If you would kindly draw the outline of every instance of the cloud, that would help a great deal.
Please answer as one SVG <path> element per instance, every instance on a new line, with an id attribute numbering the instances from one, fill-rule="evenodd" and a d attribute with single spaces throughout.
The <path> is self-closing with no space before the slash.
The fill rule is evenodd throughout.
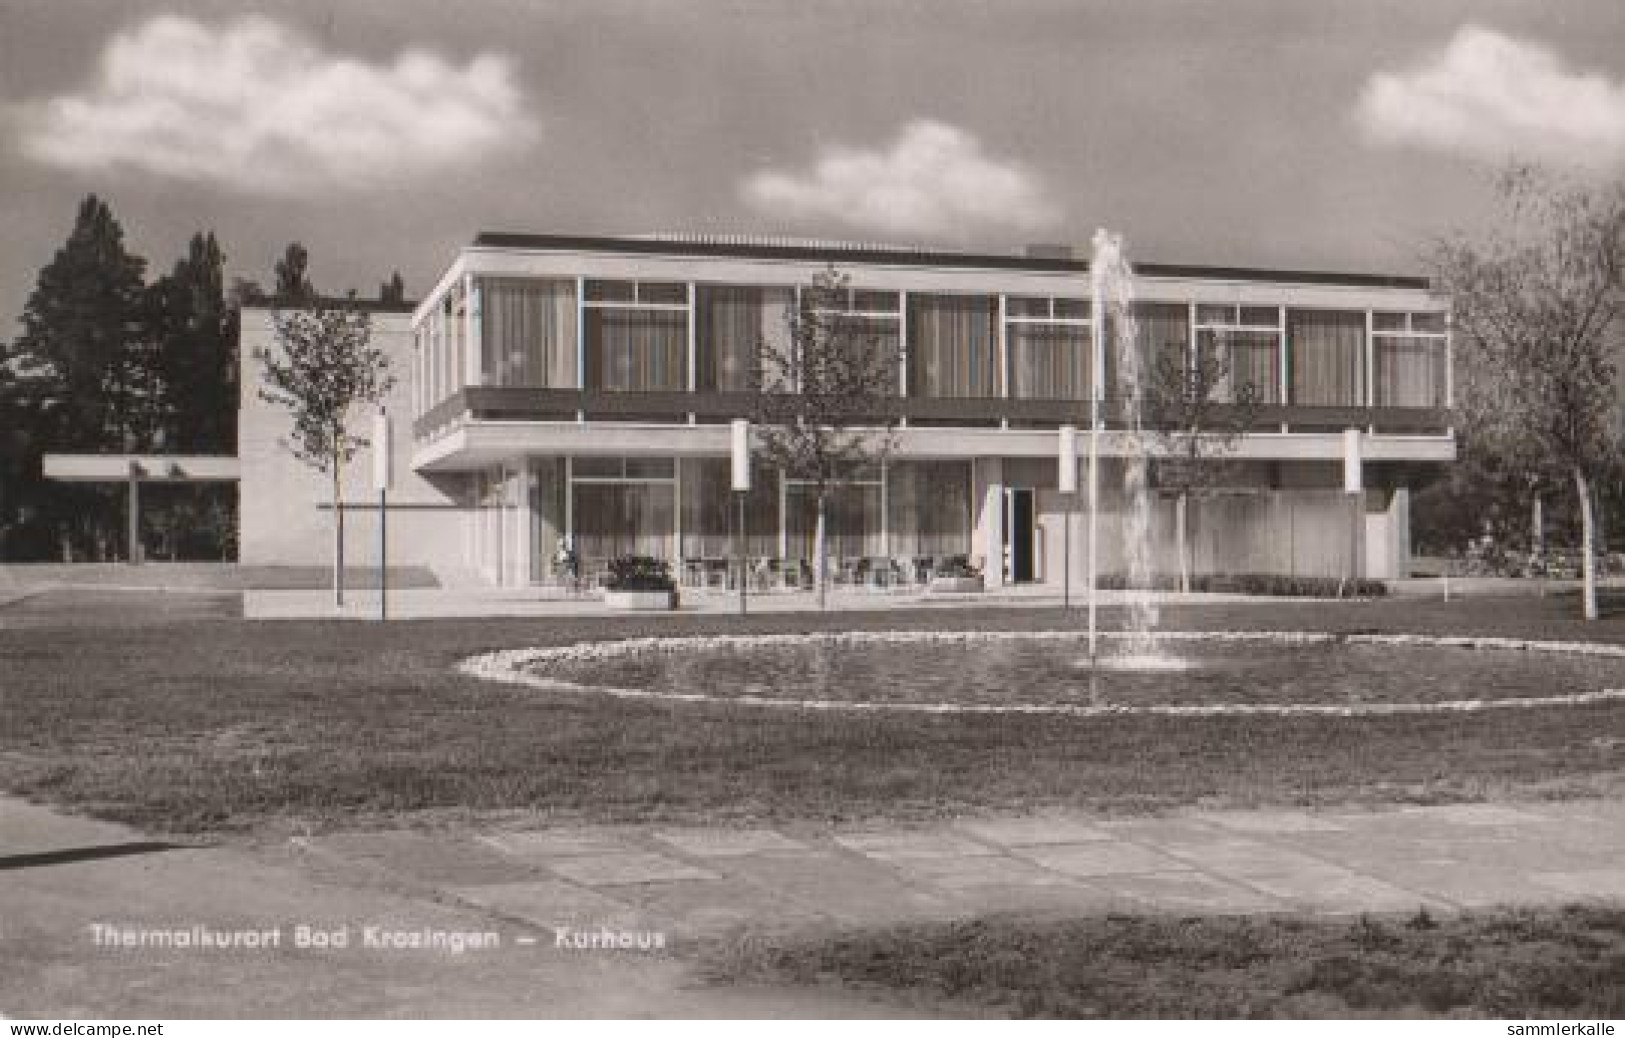
<path id="1" fill-rule="evenodd" d="M 1369 80 L 1357 106 L 1357 119 L 1368 136 L 1377 142 L 1412 146 L 1500 161 L 1514 156 L 1585 166 L 1605 166 L 1625 162 L 1625 86 L 1598 74 L 1574 71 L 1549 47 L 1471 25 L 1461 28 L 1446 46 L 1408 71 L 1377 73 Z"/>
<path id="2" fill-rule="evenodd" d="M 828 147 L 806 174 L 771 170 L 753 175 L 742 184 L 743 198 L 758 211 L 795 221 L 828 220 L 863 229 L 895 234 L 944 235 L 987 229 L 1038 230 L 1056 219 L 1056 211 L 1033 176 L 1019 165 L 987 156 L 975 136 L 953 126 L 932 120 L 915 120 L 904 126 L 888 149 L 869 150 L 840 146 Z"/>
<path id="3" fill-rule="evenodd" d="M 308 39 L 264 17 L 250 16 L 218 29 L 178 16 L 160 16 L 112 39 L 102 53 L 97 80 L 83 92 L 24 104 L 15 111 L 23 154 L 54 167 L 87 172 L 131 169 L 258 194 L 291 194 L 323 189 L 356 190 L 448 173 L 532 140 L 536 131 L 507 60 L 482 53 L 462 68 L 424 50 L 407 50 L 385 65 L 328 52 Z"/>

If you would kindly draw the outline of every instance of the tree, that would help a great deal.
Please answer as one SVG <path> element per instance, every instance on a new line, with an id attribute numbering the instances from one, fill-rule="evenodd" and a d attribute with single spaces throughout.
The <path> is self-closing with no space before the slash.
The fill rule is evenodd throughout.
<path id="1" fill-rule="evenodd" d="M 379 290 L 379 301 L 388 304 L 403 304 L 406 300 L 404 282 L 400 272 L 395 270 L 389 281 L 381 284 Z"/>
<path id="2" fill-rule="evenodd" d="M 1209 343 L 1198 342 L 1196 350 L 1156 349 L 1146 384 L 1142 386 L 1144 412 L 1153 419 L 1149 437 L 1154 451 L 1154 468 L 1158 484 L 1175 492 L 1176 543 L 1179 559 L 1181 592 L 1189 592 L 1192 565 L 1189 532 L 1189 501 L 1223 484 L 1231 467 L 1225 459 L 1255 422 L 1260 401 L 1259 389 L 1250 382 L 1234 387 L 1229 345 L 1221 333 Z"/>
<path id="3" fill-rule="evenodd" d="M 21 319 L 22 333 L 8 347 L 0 345 L 7 426 L 0 476 L 7 481 L 0 521 L 9 527 L 6 546 L 8 557 L 37 557 L 78 547 L 105 558 L 118 541 L 118 503 L 106 488 L 45 483 L 40 473 L 40 459 L 45 450 L 113 451 L 149 448 L 154 434 L 150 344 L 143 323 L 143 260 L 125 250 L 122 229 L 105 202 L 92 194 L 83 199 L 66 242 L 40 272 Z"/>
<path id="4" fill-rule="evenodd" d="M 162 391 L 165 444 L 169 449 L 183 452 L 228 453 L 234 451 L 238 387 L 236 349 L 239 310 L 227 300 L 224 279 L 224 256 L 212 232 L 195 234 L 189 244 L 187 256 L 176 263 L 171 273 L 157 280 L 148 290 L 148 326 L 157 346 L 155 362 Z"/>
<path id="5" fill-rule="evenodd" d="M 317 295 L 308 275 L 308 251 L 301 243 L 293 242 L 286 247 L 284 257 L 275 264 L 275 302 L 284 306 L 298 306 L 315 302 Z"/>
<path id="6" fill-rule="evenodd" d="M 788 320 L 788 343 L 761 343 L 752 379 L 759 454 L 766 462 L 810 487 L 815 498 L 814 574 L 820 608 L 826 603 L 828 506 L 832 495 L 859 470 L 882 463 L 894 440 L 889 414 L 896 392 L 899 353 L 850 317 L 849 279 L 832 268 L 819 272 L 802 290 Z"/>
<path id="7" fill-rule="evenodd" d="M 342 469 L 368 441 L 351 433 L 348 423 L 354 408 L 379 402 L 394 384 L 385 352 L 370 344 L 371 323 L 369 315 L 355 307 L 353 299 L 337 306 L 315 298 L 308 307 L 294 311 L 277 311 L 272 318 L 279 351 L 260 350 L 256 354 L 262 369 L 261 399 L 288 408 L 292 415 L 292 434 L 284 443 L 298 460 L 330 476 L 334 527 L 334 587 L 336 604 L 343 606 L 344 527 Z"/>
<path id="8" fill-rule="evenodd" d="M 1582 521 L 1583 608 L 1586 619 L 1597 618 L 1595 557 L 1597 542 L 1593 486 L 1618 460 L 1622 439 L 1619 357 L 1625 312 L 1625 185 L 1595 187 L 1562 180 L 1527 166 L 1509 170 L 1497 185 L 1503 218 L 1488 230 L 1458 233 L 1434 242 L 1428 251 L 1440 287 L 1452 297 L 1460 375 L 1457 394 L 1468 435 L 1507 456 L 1528 457 L 1535 471 L 1549 467 L 1565 473 L 1573 481 Z"/>

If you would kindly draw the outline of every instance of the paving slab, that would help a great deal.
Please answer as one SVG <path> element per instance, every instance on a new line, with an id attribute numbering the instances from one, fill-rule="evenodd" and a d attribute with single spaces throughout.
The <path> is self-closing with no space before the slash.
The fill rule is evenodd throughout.
<path id="1" fill-rule="evenodd" d="M 1101 841 L 1090 843 L 1022 848 L 1019 853 L 1042 867 L 1065 875 L 1084 878 L 1125 874 L 1177 871 L 1192 868 L 1189 864 L 1147 847 L 1120 841 Z"/>
<path id="2" fill-rule="evenodd" d="M 1216 811 L 1206 818 L 1212 823 L 1229 829 L 1253 833 L 1289 833 L 1319 831 L 1335 831 L 1343 827 L 1340 820 L 1315 813 L 1289 810 Z"/>
<path id="3" fill-rule="evenodd" d="M 1125 910 L 1227 915 L 1283 912 L 1290 909 L 1285 902 L 1257 890 L 1200 872 L 1183 871 L 1102 876 L 1089 880 L 1090 884 L 1118 902 L 1119 910 Z"/>
<path id="4" fill-rule="evenodd" d="M 829 923 L 830 917 L 786 900 L 768 891 L 725 880 L 657 882 L 618 889 L 617 894 L 668 924 L 675 936 L 682 938 L 717 936 L 741 931 L 762 932 L 786 932 Z"/>
<path id="5" fill-rule="evenodd" d="M 314 837 L 305 842 L 315 851 L 366 864 L 406 878 L 432 884 L 446 883 L 468 885 L 515 882 L 536 876 L 536 866 L 501 854 L 494 849 L 464 835 L 384 831 Z"/>
<path id="6" fill-rule="evenodd" d="M 959 915 L 950 900 L 907 884 L 882 865 L 853 859 L 838 852 L 818 851 L 801 854 L 767 855 L 719 859 L 716 866 L 727 874 L 775 894 L 800 907 L 823 913 L 841 922 L 854 925 L 879 924 L 949 918 Z"/>
<path id="7" fill-rule="evenodd" d="M 1457 826 L 1522 827 L 1551 823 L 1556 820 L 1546 814 L 1512 808 L 1504 805 L 1481 803 L 1409 807 L 1401 809 L 1401 814 L 1430 822 Z"/>
<path id="8" fill-rule="evenodd" d="M 691 828 L 662 830 L 653 834 L 656 839 L 690 856 L 705 858 L 806 850 L 807 846 L 772 829 L 756 828 L 713 828 Z"/>
<path id="9" fill-rule="evenodd" d="M 949 890 L 977 886 L 1003 886 L 1015 888 L 1029 888 L 1065 885 L 1068 879 L 1056 872 L 1017 858 L 998 855 L 977 855 L 948 857 L 920 857 L 900 860 L 891 864 L 907 879 L 924 881 Z"/>
<path id="10" fill-rule="evenodd" d="M 553 859 L 548 864 L 548 868 L 567 879 L 585 886 L 597 887 L 665 881 L 717 879 L 717 874 L 674 858 L 649 852 L 586 855 Z"/>
<path id="11" fill-rule="evenodd" d="M 1007 847 L 1078 843 L 1111 838 L 1110 834 L 1097 825 L 1075 818 L 1063 816 L 1035 816 L 1027 817 L 981 820 L 961 822 L 959 827 L 984 842 Z"/>
<path id="12" fill-rule="evenodd" d="M 558 857 L 628 853 L 639 849 L 633 833 L 625 830 L 602 828 L 561 828 L 487 833 L 478 838 L 487 845 L 516 858 L 545 862 Z"/>
<path id="13" fill-rule="evenodd" d="M 643 929 L 656 923 L 649 912 L 641 907 L 573 884 L 551 879 L 540 879 L 523 882 L 446 888 L 447 893 L 465 902 L 548 929 L 564 928 L 587 929 L 606 927 L 613 929 Z"/>
<path id="14" fill-rule="evenodd" d="M 948 830 L 885 830 L 879 831 L 840 833 L 834 836 L 834 842 L 854 852 L 882 860 L 928 857 L 954 857 L 982 854 L 989 855 L 997 853 L 994 849 L 967 837 Z"/>
<path id="15" fill-rule="evenodd" d="M 1413 912 L 1422 907 L 1437 911 L 1449 911 L 1449 906 L 1418 892 L 1406 889 L 1365 874 L 1328 865 L 1263 875 L 1246 876 L 1245 884 L 1285 903 L 1287 907 L 1319 914 L 1356 914 L 1366 912 L 1388 913 Z"/>
<path id="16" fill-rule="evenodd" d="M 1161 845 L 1159 849 L 1188 865 L 1207 871 L 1230 875 L 1264 875 L 1315 868 L 1329 864 L 1320 858 L 1268 842 L 1220 837 L 1215 839 L 1195 840 Z"/>
<path id="17" fill-rule="evenodd" d="M 1416 862 L 1394 861 L 1371 867 L 1370 872 L 1374 877 L 1424 896 L 1430 900 L 1470 909 L 1550 903 L 1554 900 L 1553 889 L 1538 883 L 1525 870 L 1474 863 L 1424 861 Z"/>
<path id="18" fill-rule="evenodd" d="M 1541 872 L 1534 873 L 1531 877 L 1535 882 L 1575 898 L 1589 900 L 1594 899 L 1614 901 L 1625 901 L 1625 868 L 1615 868 Z"/>

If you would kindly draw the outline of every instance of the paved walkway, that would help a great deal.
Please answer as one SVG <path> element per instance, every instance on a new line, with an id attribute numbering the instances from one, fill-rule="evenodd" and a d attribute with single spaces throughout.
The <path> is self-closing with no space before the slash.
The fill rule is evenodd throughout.
<path id="1" fill-rule="evenodd" d="M 1325 914 L 1448 912 L 1504 904 L 1549 904 L 1597 898 L 1625 900 L 1625 802 L 1579 801 L 1515 805 L 1476 804 L 1355 812 L 1260 811 L 1192 812 L 1144 819 L 1110 819 L 1068 814 L 996 818 L 917 828 L 566 828 L 438 834 L 389 832 L 340 834 L 300 842 L 304 853 L 391 877 L 535 926 L 659 930 L 688 938 L 742 928 L 775 930 L 962 918 L 990 912 L 1054 915 L 1124 912 Z"/>
<path id="2" fill-rule="evenodd" d="M 692 939 L 750 930 L 788 932 L 960 918 L 998 912 L 1054 917 L 1111 912 L 1350 914 L 1455 911 L 1500 905 L 1625 900 L 1625 803 L 1601 800 L 1330 811 L 1200 811 L 1133 819 L 1059 813 L 966 820 L 923 827 L 562 827 L 338 833 L 251 847 L 173 847 L 123 827 L 66 816 L 0 796 L 0 1016 L 496 1016 L 883 1015 L 900 1011 L 844 991 L 712 988 L 697 983 L 684 951 Z M 205 950 L 98 946 L 92 928 L 97 922 L 121 929 L 280 929 L 287 943 L 298 925 L 351 934 L 346 949 Z M 500 947 L 462 952 L 367 946 L 367 926 L 390 932 L 496 933 Z M 603 940 L 649 941 L 656 932 L 667 945 L 662 951 L 604 950 Z"/>

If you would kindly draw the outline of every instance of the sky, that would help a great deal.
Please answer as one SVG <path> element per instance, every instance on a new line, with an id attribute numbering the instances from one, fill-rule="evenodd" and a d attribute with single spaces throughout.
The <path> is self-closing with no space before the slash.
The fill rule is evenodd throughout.
<path id="1" fill-rule="evenodd" d="M 397 268 L 415 299 L 479 230 L 603 234 L 682 231 L 776 234 L 1001 251 L 1032 243 L 1086 243 L 1097 226 L 1123 232 L 1132 258 L 1154 262 L 1410 273 L 1426 236 L 1488 218 L 1494 169 L 1517 157 L 1607 178 L 1625 174 L 1625 5 L 1616 0 L 636 0 L 293 0 L 255 5 L 214 0 L 0 0 L 0 319 L 7 334 L 87 192 L 106 199 L 153 276 L 169 269 L 195 230 L 214 230 L 228 255 L 229 274 L 265 282 L 288 241 L 304 243 L 318 289 L 370 293 Z"/>

